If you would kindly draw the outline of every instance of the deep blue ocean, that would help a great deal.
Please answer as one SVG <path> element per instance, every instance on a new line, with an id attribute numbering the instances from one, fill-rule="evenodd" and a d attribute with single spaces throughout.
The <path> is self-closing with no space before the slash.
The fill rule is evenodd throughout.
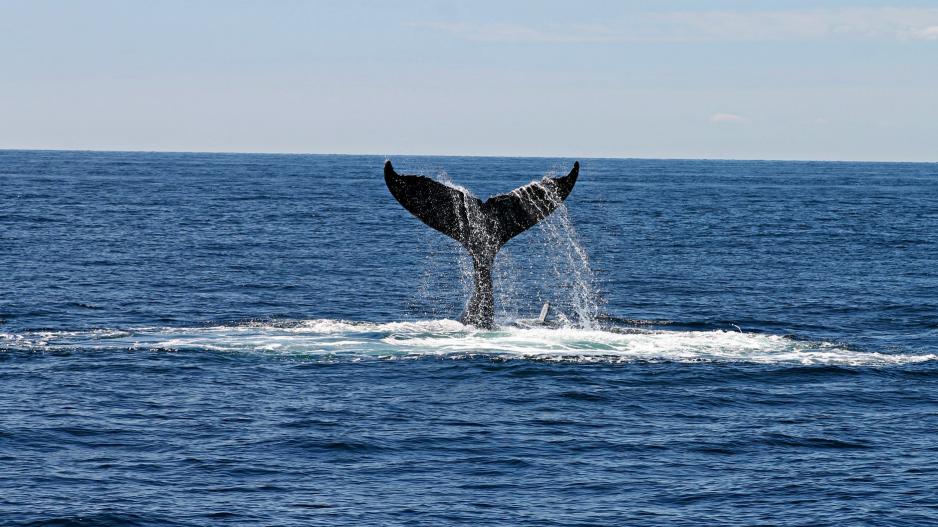
<path id="1" fill-rule="evenodd" d="M 128 153 L 0 151 L 0 525 L 279 525 L 691 525 L 938 525 L 938 164 L 607 159 L 581 159 L 580 179 L 564 209 L 509 243 L 496 260 L 495 283 L 499 329 L 485 332 L 456 323 L 472 285 L 460 246 L 416 220 L 392 198 L 383 182 L 381 156 Z M 486 199 L 547 175 L 565 175 L 575 159 L 389 156 L 398 171 L 452 181 Z M 518 326 L 517 319 L 534 318 L 546 300 L 554 304 L 551 327 Z"/>

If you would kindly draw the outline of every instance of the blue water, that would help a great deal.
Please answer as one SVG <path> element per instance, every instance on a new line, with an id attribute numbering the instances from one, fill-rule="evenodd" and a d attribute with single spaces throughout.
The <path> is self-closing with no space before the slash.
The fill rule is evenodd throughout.
<path id="1" fill-rule="evenodd" d="M 500 330 L 478 331 L 455 323 L 467 295 L 466 262 L 455 243 L 421 224 L 398 205 L 383 186 L 381 156 L 33 152 L 0 150 L 0 524 L 15 525 L 938 525 L 938 164 L 904 164 L 581 159 L 581 177 L 564 211 L 507 245 L 495 271 Z M 485 197 L 570 168 L 573 159 L 393 157 L 397 170 L 451 180 Z M 536 316 L 543 301 L 552 301 L 557 328 L 522 328 L 511 321 Z"/>

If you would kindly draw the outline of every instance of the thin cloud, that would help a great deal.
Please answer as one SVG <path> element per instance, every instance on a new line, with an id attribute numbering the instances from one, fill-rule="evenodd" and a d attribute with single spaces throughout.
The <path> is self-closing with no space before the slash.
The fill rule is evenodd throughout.
<path id="1" fill-rule="evenodd" d="M 911 30 L 901 36 L 905 38 L 916 40 L 938 40 L 938 25 L 915 30 Z"/>
<path id="2" fill-rule="evenodd" d="M 938 41 L 938 8 L 903 8 L 885 7 L 805 10 L 757 11 L 715 11 L 635 12 L 627 20 L 597 24 L 534 26 L 510 23 L 433 22 L 413 25 L 448 33 L 468 40 L 489 42 L 570 43 L 662 42 L 780 41 L 834 39 L 873 39 Z"/>
<path id="3" fill-rule="evenodd" d="M 748 119 L 742 116 L 736 114 L 726 113 L 716 113 L 711 115 L 709 119 L 710 122 L 716 124 L 743 124 L 748 123 Z"/>
<path id="4" fill-rule="evenodd" d="M 421 24 L 414 24 L 414 26 L 442 31 L 468 40 L 484 42 L 545 43 L 591 43 L 614 42 L 619 40 L 618 35 L 609 28 L 601 25 L 576 25 L 565 28 L 556 27 L 545 29 L 536 29 L 525 25 L 504 23 L 476 24 L 457 22 L 433 22 Z"/>

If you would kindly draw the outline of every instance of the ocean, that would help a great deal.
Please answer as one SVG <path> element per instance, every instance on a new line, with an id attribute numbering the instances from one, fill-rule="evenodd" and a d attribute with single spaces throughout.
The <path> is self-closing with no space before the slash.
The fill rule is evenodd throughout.
<path id="1" fill-rule="evenodd" d="M 614 159 L 581 159 L 580 178 L 564 208 L 502 249 L 494 273 L 498 330 L 477 330 L 457 322 L 471 288 L 471 265 L 457 243 L 423 225 L 391 198 L 381 174 L 385 156 L 6 151 L 0 161 L 0 524 L 37 526 L 364 525 L 938 525 L 938 164 Z M 575 159 L 389 156 L 398 171 L 458 183 L 484 199 L 549 175 L 565 175 Z M 517 325 L 516 320 L 536 317 L 544 301 L 553 305 L 550 327 Z"/>

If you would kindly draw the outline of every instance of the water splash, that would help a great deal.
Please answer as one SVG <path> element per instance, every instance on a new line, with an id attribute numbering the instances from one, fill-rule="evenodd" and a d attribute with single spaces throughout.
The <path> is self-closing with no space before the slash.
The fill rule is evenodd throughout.
<path id="1" fill-rule="evenodd" d="M 424 256 L 420 282 L 415 293 L 419 300 L 415 300 L 410 307 L 410 314 L 422 317 L 442 318 L 456 316 L 464 306 L 464 299 L 470 295 L 473 289 L 471 257 L 455 241 L 431 229 L 418 229 L 417 234 L 423 242 L 423 252 Z M 467 193 L 469 190 L 455 183 L 445 170 L 428 168 L 415 171 L 418 176 L 430 177 L 443 184 Z"/>
<path id="2" fill-rule="evenodd" d="M 596 284 L 595 275 L 590 267 L 588 254 L 580 242 L 565 204 L 560 200 L 554 212 L 538 225 L 539 238 L 535 243 L 540 243 L 540 249 L 549 265 L 552 282 L 560 296 L 556 301 L 560 307 L 570 309 L 570 314 L 560 313 L 570 323 L 580 328 L 596 329 L 601 301 Z"/>
<path id="3" fill-rule="evenodd" d="M 546 300 L 554 306 L 553 318 L 565 326 L 596 329 L 601 301 L 594 274 L 590 268 L 588 254 L 580 242 L 563 200 L 556 193 L 556 189 L 540 180 L 511 191 L 546 217 L 526 233 L 517 237 L 499 250 L 492 269 L 497 320 L 503 323 L 534 316 Z M 429 241 L 425 268 L 418 293 L 433 316 L 453 316 L 442 311 L 443 306 L 453 309 L 453 298 L 444 298 L 440 293 L 467 300 L 475 288 L 473 258 L 457 244 L 438 245 L 435 237 Z M 471 191 L 453 182 L 445 171 L 440 171 L 434 179 L 461 192 L 451 206 L 466 213 L 454 215 L 462 221 L 465 217 L 467 224 L 460 224 L 460 230 L 471 232 L 480 239 L 492 236 L 483 226 L 482 213 Z M 447 283 L 446 276 L 455 261 L 459 274 L 458 278 Z M 539 206 L 538 193 L 549 198 L 550 203 Z M 464 301 L 455 309 L 465 309 Z M 556 173 L 550 173 L 545 177 L 553 177 Z"/>
<path id="4" fill-rule="evenodd" d="M 551 197 L 553 213 L 545 209 L 540 211 L 547 216 L 532 229 L 535 234 L 531 242 L 536 260 L 544 263 L 541 276 L 533 278 L 542 286 L 541 290 L 547 292 L 547 298 L 539 298 L 538 301 L 550 301 L 555 309 L 555 316 L 562 324 L 581 328 L 596 329 L 601 301 L 596 284 L 595 276 L 590 266 L 588 254 L 580 242 L 564 201 L 556 193 L 556 189 L 550 185 L 545 185 L 543 179 L 517 189 L 512 192 L 535 208 L 539 201 L 526 195 L 540 191 Z M 499 285 L 507 283 L 518 284 L 517 273 L 508 272 Z M 507 268 L 511 271 L 517 271 L 516 267 L 509 264 Z"/>

